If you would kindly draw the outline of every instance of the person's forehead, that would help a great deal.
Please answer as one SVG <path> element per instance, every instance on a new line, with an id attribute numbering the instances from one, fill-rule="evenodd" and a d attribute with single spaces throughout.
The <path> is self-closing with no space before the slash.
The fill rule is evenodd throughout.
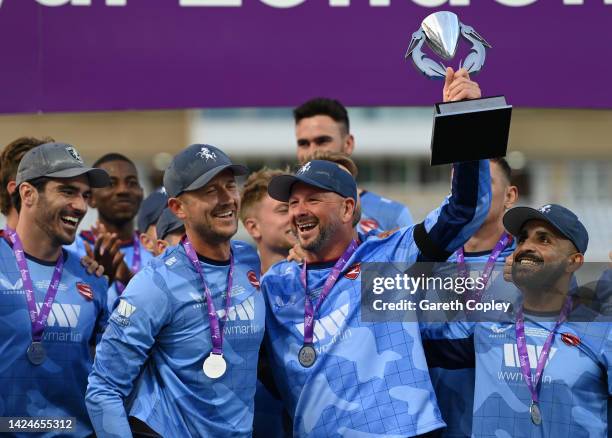
<path id="1" fill-rule="evenodd" d="M 265 214 L 266 211 L 272 211 L 278 207 L 285 206 L 288 204 L 286 202 L 282 202 L 272 198 L 266 193 L 262 198 L 258 204 L 261 212 Z"/>
<path id="2" fill-rule="evenodd" d="M 301 132 L 306 131 L 310 134 L 314 135 L 318 132 L 322 134 L 333 132 L 335 132 L 340 129 L 340 124 L 334 120 L 330 116 L 324 115 L 314 115 L 316 116 L 309 117 L 302 119 L 298 122 L 296 126 L 296 130 Z"/>
<path id="3" fill-rule="evenodd" d="M 521 228 L 521 233 L 533 234 L 534 233 L 540 233 L 544 232 L 565 239 L 565 237 L 553 226 L 549 223 L 545 221 L 541 220 L 534 219 L 526 222 Z"/>
<path id="4" fill-rule="evenodd" d="M 310 195 L 315 194 L 319 194 L 323 196 L 330 196 L 335 194 L 333 192 L 313 186 L 300 182 L 298 182 L 293 185 L 291 189 L 291 193 L 290 197 Z"/>
<path id="5" fill-rule="evenodd" d="M 221 183 L 225 183 L 229 181 L 235 181 L 235 176 L 232 170 L 230 169 L 225 169 L 210 180 L 203 188 L 207 188 L 215 185 Z"/>
<path id="6" fill-rule="evenodd" d="M 99 167 L 107 171 L 110 176 L 118 177 L 122 177 L 133 176 L 137 177 L 137 170 L 135 166 L 131 163 L 124 160 L 115 160 L 101 163 Z"/>
<path id="7" fill-rule="evenodd" d="M 85 191 L 90 189 L 89 178 L 85 175 L 80 175 L 80 176 L 69 178 L 54 178 L 50 179 L 49 184 L 51 187 L 66 186 L 70 186 L 78 188 Z"/>

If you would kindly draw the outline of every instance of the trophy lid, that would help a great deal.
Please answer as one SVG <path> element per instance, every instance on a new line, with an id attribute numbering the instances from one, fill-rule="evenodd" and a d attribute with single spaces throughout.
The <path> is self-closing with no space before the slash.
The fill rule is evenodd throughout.
<path id="1" fill-rule="evenodd" d="M 454 58 L 458 44 L 460 32 L 460 24 L 457 15 L 448 11 L 441 11 L 428 15 L 422 22 L 421 26 L 426 36 L 426 42 L 433 51 L 444 59 L 448 60 Z"/>

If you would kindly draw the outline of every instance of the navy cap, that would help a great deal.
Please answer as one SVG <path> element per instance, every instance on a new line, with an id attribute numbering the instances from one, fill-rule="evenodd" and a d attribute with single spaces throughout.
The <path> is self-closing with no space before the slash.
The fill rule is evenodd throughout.
<path id="1" fill-rule="evenodd" d="M 328 191 L 334 192 L 345 198 L 353 198 L 356 202 L 357 198 L 357 186 L 355 181 L 351 174 L 336 163 L 324 160 L 312 160 L 303 165 L 294 175 L 282 175 L 272 178 L 268 186 L 268 193 L 272 198 L 282 202 L 288 202 L 294 184 L 299 182 Z"/>
<path id="2" fill-rule="evenodd" d="M 555 204 L 547 204 L 538 209 L 527 207 L 516 207 L 509 210 L 503 215 L 503 223 L 506 230 L 515 236 L 518 236 L 522 228 L 527 221 L 534 220 L 541 220 L 547 222 L 552 226 L 561 234 L 573 243 L 580 253 L 585 254 L 588 244 L 588 233 L 585 227 L 574 213 L 565 207 Z"/>
<path id="3" fill-rule="evenodd" d="M 170 209 L 165 208 L 161 214 L 157 222 L 156 229 L 158 239 L 162 240 L 170 233 L 179 229 L 184 226 L 183 222 L 174 215 Z"/>
<path id="4" fill-rule="evenodd" d="M 233 164 L 228 156 L 222 151 L 214 146 L 203 144 L 193 144 L 184 149 L 174 157 L 170 165 L 166 170 L 164 174 L 163 181 L 165 189 L 169 197 L 175 197 L 186 191 L 196 190 L 204 186 L 217 175 L 221 172 L 227 169 L 231 169 L 235 175 L 243 175 L 248 174 L 249 170 L 245 166 Z"/>
<path id="5" fill-rule="evenodd" d="M 71 178 L 86 174 L 89 180 L 90 186 L 94 188 L 104 187 L 110 185 L 110 177 L 104 169 L 86 167 L 79 153 L 73 146 L 63 143 L 53 143 L 42 144 L 30 150 L 24 155 L 19 164 L 16 176 L 16 184 L 19 185 L 24 182 L 33 180 L 41 177 L 60 178 Z"/>
<path id="6" fill-rule="evenodd" d="M 167 206 L 167 201 L 168 197 L 164 191 L 157 191 L 152 193 L 142 201 L 138 215 L 137 221 L 138 231 L 145 233 L 149 226 L 156 224 L 162 212 Z"/>

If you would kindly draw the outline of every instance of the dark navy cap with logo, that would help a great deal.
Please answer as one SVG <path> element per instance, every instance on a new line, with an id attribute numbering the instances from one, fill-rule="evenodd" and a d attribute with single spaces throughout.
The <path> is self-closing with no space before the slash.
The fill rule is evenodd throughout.
<path id="1" fill-rule="evenodd" d="M 268 193 L 272 198 L 282 202 L 288 202 L 293 186 L 299 182 L 325 190 L 336 193 L 343 197 L 357 199 L 357 186 L 355 181 L 351 174 L 336 163 L 324 160 L 312 160 L 303 165 L 294 175 L 282 175 L 272 178 L 268 186 Z"/>
<path id="2" fill-rule="evenodd" d="M 235 175 L 245 175 L 250 172 L 245 166 L 233 164 L 228 156 L 222 151 L 214 146 L 203 144 L 194 144 L 187 147 L 174 157 L 169 167 L 165 170 L 163 181 L 165 189 L 169 197 L 175 197 L 186 191 L 196 190 L 204 186 L 217 175 L 221 172 L 227 169 L 231 169 Z"/>
<path id="3" fill-rule="evenodd" d="M 170 209 L 166 208 L 161 214 L 157 222 L 156 229 L 158 239 L 163 240 L 170 233 L 178 230 L 184 227 L 183 222 L 175 216 Z"/>
<path id="4" fill-rule="evenodd" d="M 33 180 L 41 177 L 58 178 L 71 178 L 83 175 L 88 177 L 90 186 L 96 188 L 104 187 L 110 185 L 110 179 L 108 174 L 104 169 L 86 167 L 81 157 L 75 148 L 69 144 L 61 143 L 46 143 L 33 148 L 24 155 L 19 164 L 16 176 L 16 184 L 19 185 L 24 182 Z"/>
<path id="5" fill-rule="evenodd" d="M 565 207 L 555 204 L 548 204 L 537 209 L 526 207 L 515 207 L 507 211 L 503 217 L 503 223 L 506 230 L 515 236 L 519 235 L 521 230 L 525 223 L 531 220 L 541 220 L 547 222 L 561 234 L 573 243 L 580 253 L 585 254 L 588 244 L 588 233 L 585 227 L 574 213 Z"/>
<path id="6" fill-rule="evenodd" d="M 152 193 L 146 198 L 143 201 L 139 210 L 137 222 L 139 231 L 144 232 L 152 225 L 156 224 L 163 210 L 166 209 L 168 197 L 164 191 L 157 191 Z"/>

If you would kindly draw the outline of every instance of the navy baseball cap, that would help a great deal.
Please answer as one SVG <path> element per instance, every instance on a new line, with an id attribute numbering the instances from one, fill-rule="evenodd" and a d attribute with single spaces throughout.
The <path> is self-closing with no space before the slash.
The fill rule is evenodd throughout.
<path id="1" fill-rule="evenodd" d="M 184 192 L 198 189 L 204 186 L 217 175 L 221 172 L 227 169 L 231 169 L 235 175 L 246 175 L 250 171 L 245 166 L 233 164 L 228 156 L 217 147 L 205 144 L 193 144 L 184 149 L 178 154 L 174 158 L 164 174 L 163 181 L 166 192 L 169 197 L 175 197 Z"/>
<path id="2" fill-rule="evenodd" d="M 515 236 L 519 235 L 522 228 L 527 221 L 534 220 L 541 220 L 547 222 L 553 227 L 562 235 L 573 243 L 579 252 L 583 254 L 586 252 L 588 244 L 588 233 L 585 227 L 574 213 L 565 207 L 555 204 L 548 204 L 537 209 L 526 207 L 515 207 L 507 211 L 503 217 L 503 223 L 506 230 Z"/>
<path id="3" fill-rule="evenodd" d="M 268 186 L 268 193 L 270 197 L 282 202 L 288 202 L 294 184 L 299 182 L 328 191 L 334 192 L 345 198 L 353 198 L 356 202 L 357 198 L 357 186 L 355 181 L 351 174 L 334 162 L 323 160 L 312 160 L 303 165 L 294 175 L 282 175 L 272 178 Z"/>
<path id="4" fill-rule="evenodd" d="M 16 175 L 16 184 L 19 185 L 24 182 L 33 180 L 41 177 L 58 178 L 70 178 L 82 175 L 87 175 L 91 187 L 96 188 L 104 187 L 110 185 L 110 177 L 104 169 L 86 167 L 78 151 L 72 146 L 68 144 L 51 142 L 39 145 L 26 153 L 21 160 Z"/>
<path id="5" fill-rule="evenodd" d="M 174 215 L 170 209 L 165 208 L 161 214 L 157 222 L 156 229 L 158 239 L 162 240 L 170 233 L 179 229 L 184 226 L 183 222 Z"/>
<path id="6" fill-rule="evenodd" d="M 156 224 L 162 212 L 167 206 L 168 197 L 164 191 L 157 191 L 152 193 L 142 201 L 138 215 L 137 222 L 138 230 L 141 232 L 145 232 L 152 225 Z"/>

